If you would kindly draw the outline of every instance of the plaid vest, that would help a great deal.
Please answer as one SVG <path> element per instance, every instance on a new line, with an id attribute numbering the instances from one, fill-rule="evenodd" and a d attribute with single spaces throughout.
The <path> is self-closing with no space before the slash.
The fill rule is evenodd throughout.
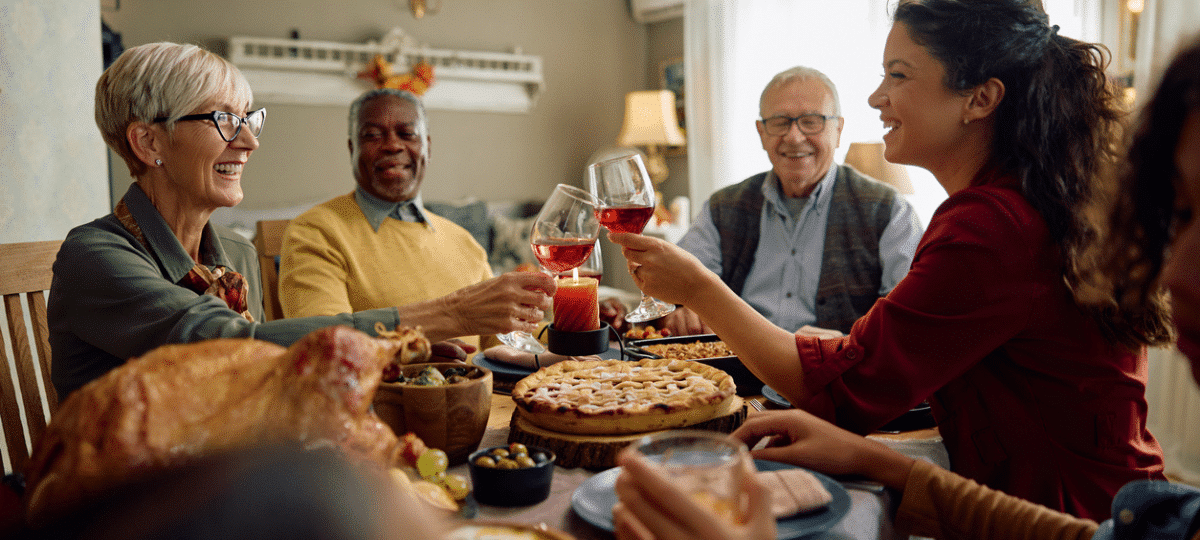
<path id="1" fill-rule="evenodd" d="M 887 185 L 865 176 L 848 166 L 840 165 L 836 175 L 827 221 L 822 266 L 815 303 L 816 326 L 848 332 L 855 321 L 866 313 L 878 298 L 881 284 L 882 264 L 879 258 L 879 239 L 890 221 L 896 192 Z M 758 245 L 763 198 L 761 187 L 768 177 L 774 180 L 774 174 L 760 173 L 738 184 L 721 189 L 710 198 L 710 213 L 719 233 L 722 258 L 722 280 L 739 296 L 754 261 L 754 256 Z"/>

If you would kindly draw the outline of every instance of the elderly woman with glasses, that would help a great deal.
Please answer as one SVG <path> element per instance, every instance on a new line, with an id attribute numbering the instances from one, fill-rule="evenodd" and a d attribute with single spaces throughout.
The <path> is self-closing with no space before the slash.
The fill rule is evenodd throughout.
<path id="1" fill-rule="evenodd" d="M 215 338 L 257 338 L 286 346 L 315 329 L 332 325 L 345 325 L 370 332 L 378 321 L 393 329 L 400 321 L 395 307 L 351 314 L 262 322 L 262 294 L 255 248 L 243 237 L 208 223 L 215 209 L 237 205 L 243 198 L 241 183 L 244 167 L 258 145 L 266 115 L 265 109 L 251 110 L 252 92 L 243 75 L 228 61 L 196 46 L 163 42 L 129 48 L 103 73 L 96 86 L 96 121 L 107 144 L 124 160 L 135 180 L 111 214 L 72 229 L 58 253 L 48 303 L 53 382 L 61 400 L 80 387 L 125 362 L 163 344 L 192 342 Z"/>

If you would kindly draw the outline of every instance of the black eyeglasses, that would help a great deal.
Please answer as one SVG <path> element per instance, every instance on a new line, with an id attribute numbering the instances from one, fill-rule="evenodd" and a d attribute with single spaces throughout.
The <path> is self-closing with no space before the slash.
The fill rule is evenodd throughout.
<path id="1" fill-rule="evenodd" d="M 196 114 L 179 117 L 176 121 L 211 120 L 217 128 L 220 135 L 226 142 L 231 142 L 238 136 L 243 125 L 247 125 L 251 134 L 257 139 L 261 133 L 265 122 L 265 107 L 247 114 L 245 118 L 232 113 L 220 111 L 213 111 L 209 113 Z M 166 122 L 170 117 L 156 117 L 153 122 Z"/>
<path id="2" fill-rule="evenodd" d="M 814 135 L 819 134 L 824 130 L 827 120 L 839 118 L 838 116 L 812 113 L 793 117 L 782 115 L 760 119 L 768 135 L 777 136 L 786 134 L 790 129 L 792 123 L 796 123 L 802 133 L 808 135 Z"/>

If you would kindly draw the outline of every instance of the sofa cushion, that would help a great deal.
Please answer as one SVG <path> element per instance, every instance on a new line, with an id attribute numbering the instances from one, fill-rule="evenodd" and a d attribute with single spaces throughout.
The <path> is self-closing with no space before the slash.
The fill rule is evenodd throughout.
<path id="1" fill-rule="evenodd" d="M 428 211 L 452 221 L 466 229 L 485 250 L 490 253 L 492 249 L 492 223 L 488 216 L 487 204 L 483 201 L 469 201 L 460 203 L 430 202 L 424 205 Z"/>

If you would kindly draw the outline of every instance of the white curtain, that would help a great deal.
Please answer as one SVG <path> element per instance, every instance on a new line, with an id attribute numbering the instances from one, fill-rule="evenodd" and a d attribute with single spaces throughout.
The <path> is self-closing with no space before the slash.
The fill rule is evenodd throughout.
<path id="1" fill-rule="evenodd" d="M 878 112 L 867 105 L 867 98 L 880 83 L 882 54 L 896 0 L 687 0 L 684 19 L 686 90 L 689 148 L 689 194 L 694 210 L 715 190 L 771 168 L 754 127 L 761 90 L 774 74 L 798 64 L 822 70 L 836 84 L 846 124 L 835 158 L 840 163 L 850 142 L 879 140 L 883 132 Z M 1043 0 L 1048 14 L 1063 35 L 1096 41 L 1100 33 L 1100 0 Z M 908 167 L 916 193 L 908 197 L 925 223 L 946 194 L 926 170 Z"/>

